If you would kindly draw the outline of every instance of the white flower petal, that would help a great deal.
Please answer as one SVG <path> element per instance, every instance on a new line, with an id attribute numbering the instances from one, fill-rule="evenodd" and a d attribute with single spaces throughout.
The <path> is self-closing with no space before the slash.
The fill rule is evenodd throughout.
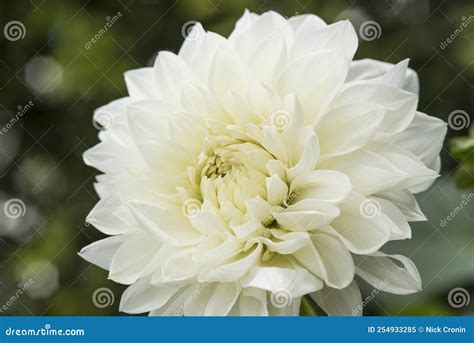
<path id="1" fill-rule="evenodd" d="M 375 135 L 384 118 L 385 111 L 383 106 L 371 103 L 356 103 L 350 105 L 339 107 L 330 111 L 320 123 L 316 130 L 320 141 L 322 155 L 343 155 L 355 151 L 368 143 Z"/>
<path id="2" fill-rule="evenodd" d="M 295 39 L 295 42 L 291 49 L 291 59 L 293 60 L 317 51 L 335 49 L 341 52 L 348 61 L 352 60 L 358 45 L 358 38 L 353 26 L 347 19 L 324 27 L 317 26 L 312 30 L 307 30 L 304 26 L 300 26 Z M 306 32 L 302 33 L 304 29 Z"/>
<path id="3" fill-rule="evenodd" d="M 369 59 L 361 59 L 351 63 L 348 75 L 346 82 L 368 80 L 375 82 L 379 82 L 382 77 L 390 70 L 394 68 L 394 65 L 390 63 Z M 402 89 L 418 95 L 419 89 L 419 82 L 418 77 L 415 71 L 411 69 L 405 69 L 405 77 L 402 85 Z M 407 62 L 401 62 L 403 66 Z"/>
<path id="4" fill-rule="evenodd" d="M 191 225 L 178 210 L 171 211 L 167 208 L 148 203 L 136 201 L 129 202 L 129 206 L 137 220 L 148 232 L 162 241 L 170 245 L 183 246 L 195 244 L 202 240 L 203 237 L 201 233 L 194 229 Z"/>
<path id="5" fill-rule="evenodd" d="M 291 17 L 288 21 L 295 33 L 295 36 L 302 35 L 321 29 L 327 26 L 324 20 L 317 16 L 313 14 L 302 14 L 304 15 L 299 15 Z"/>
<path id="6" fill-rule="evenodd" d="M 195 286 L 195 291 L 191 293 L 185 301 L 184 314 L 188 316 L 223 316 L 227 315 L 238 298 L 241 290 L 238 284 L 234 283 L 218 283 L 206 284 L 207 283 Z"/>
<path id="7" fill-rule="evenodd" d="M 126 238 L 125 242 L 117 249 L 112 259 L 110 266 L 109 278 L 116 282 L 124 284 L 132 284 L 140 277 L 142 272 L 149 263 L 160 247 L 160 244 L 155 241 L 151 240 L 145 235 L 133 235 Z"/>
<path id="8" fill-rule="evenodd" d="M 128 313 L 141 313 L 161 308 L 180 288 L 162 288 L 151 285 L 149 278 L 142 278 L 137 281 L 126 289 L 121 298 L 119 310 Z"/>
<path id="9" fill-rule="evenodd" d="M 323 112 L 337 94 L 342 86 L 348 69 L 348 63 L 340 52 L 333 50 L 322 50 L 304 56 L 292 62 L 282 74 L 278 81 L 278 92 L 282 98 L 291 93 L 295 93 L 302 105 L 305 116 L 305 123 L 312 125 L 321 117 Z"/>
<path id="10" fill-rule="evenodd" d="M 336 288 L 344 288 L 353 280 L 354 274 L 354 264 L 350 254 L 345 246 L 335 237 L 325 234 L 315 233 L 312 237 L 312 241 L 320 258 L 320 270 L 321 268 L 323 278 L 327 285 Z"/>
<path id="11" fill-rule="evenodd" d="M 113 258 L 118 249 L 125 241 L 126 237 L 123 235 L 119 235 L 115 236 L 112 236 L 95 242 L 81 249 L 79 253 L 80 256 L 89 262 L 94 264 L 106 270 L 110 270 L 110 266 Z"/>
<path id="12" fill-rule="evenodd" d="M 323 201 L 311 199 L 306 199 L 300 201 L 293 205 L 288 206 L 287 208 L 281 211 L 272 210 L 272 214 L 273 216 L 281 227 L 287 230 L 294 231 L 310 231 L 329 224 L 340 214 L 339 209 L 333 204 Z"/>
<path id="13" fill-rule="evenodd" d="M 192 64 L 193 59 L 197 53 L 198 50 L 205 39 L 206 32 L 200 23 L 195 23 L 189 31 L 188 29 L 187 35 L 179 51 L 178 56 L 190 65 Z"/>
<path id="14" fill-rule="evenodd" d="M 385 109 L 385 113 L 383 121 L 378 132 L 385 134 L 395 134 L 401 132 L 406 129 L 415 116 L 418 101 L 418 97 L 414 94 L 407 92 L 395 87 L 383 84 L 360 81 L 358 82 L 346 84 L 343 89 L 334 101 L 333 107 L 345 106 L 349 106 L 353 104 L 368 102 L 372 102 L 378 104 L 383 105 Z"/>
<path id="15" fill-rule="evenodd" d="M 389 240 L 391 232 L 390 228 L 392 223 L 389 218 L 381 214 L 381 209 L 379 203 L 361 196 L 355 193 L 351 193 L 344 203 L 340 205 L 341 215 L 331 222 L 331 226 L 344 244 L 350 251 L 359 254 L 366 254 L 375 252 Z"/>
<path id="16" fill-rule="evenodd" d="M 316 303 L 330 316 L 358 316 L 362 315 L 362 299 L 361 294 L 356 282 L 354 280 L 346 287 L 342 289 L 337 289 L 326 287 L 319 291 L 312 293 L 311 296 Z"/>
<path id="17" fill-rule="evenodd" d="M 278 32 L 282 34 L 285 40 L 285 45 L 290 47 L 293 43 L 293 31 L 287 20 L 277 13 L 272 11 L 269 11 L 257 17 L 252 17 L 251 20 L 247 20 L 247 23 L 250 22 L 245 29 L 239 29 L 240 32 L 234 33 L 229 37 L 229 41 L 234 44 L 235 48 L 245 61 L 247 60 L 256 49 L 269 37 L 276 32 Z"/>
<path id="18" fill-rule="evenodd" d="M 278 175 L 275 174 L 270 177 L 266 178 L 267 200 L 270 205 L 279 205 L 283 204 L 287 197 L 289 188 L 286 183 L 281 180 Z"/>
<path id="19" fill-rule="evenodd" d="M 158 55 L 154 65 L 154 70 L 157 88 L 159 92 L 158 99 L 172 103 L 178 103 L 180 92 L 180 85 L 187 81 L 192 80 L 192 72 L 183 60 L 179 56 L 167 51 L 161 51 Z"/>
<path id="20" fill-rule="evenodd" d="M 291 184 L 290 189 L 290 194 L 296 193 L 298 199 L 307 199 L 311 198 L 317 200 L 325 201 L 333 203 L 341 203 L 348 194 L 351 188 L 351 183 L 348 177 L 342 173 L 336 171 L 326 170 L 319 170 L 304 174 L 295 178 Z"/>
<path id="21" fill-rule="evenodd" d="M 250 56 L 248 64 L 249 71 L 253 79 L 260 81 L 269 86 L 274 86 L 277 79 L 286 65 L 287 59 L 287 49 L 284 36 L 280 31 L 276 31 L 276 32 L 263 41 Z"/>
<path id="22" fill-rule="evenodd" d="M 289 300 L 296 298 L 315 291 L 321 289 L 323 285 L 322 281 L 313 276 L 304 269 L 289 269 L 274 267 L 256 267 L 251 269 L 247 275 L 241 281 L 243 287 L 253 287 L 266 290 L 275 293 L 284 290 L 290 298 Z"/>
<path id="23" fill-rule="evenodd" d="M 234 257 L 234 261 L 220 266 L 209 271 L 205 270 L 198 275 L 199 282 L 233 282 L 239 279 L 254 265 L 260 259 L 262 251 L 262 244 L 257 244 L 251 251 L 241 256 Z"/>
<path id="24" fill-rule="evenodd" d="M 246 84 L 247 74 L 241 62 L 236 55 L 236 53 L 226 46 L 222 45 L 217 50 L 212 62 L 209 73 L 209 89 L 212 94 L 218 98 L 222 98 L 228 91 L 232 91 L 240 95 L 244 95 L 246 91 Z"/>
<path id="25" fill-rule="evenodd" d="M 239 315 L 244 316 L 268 316 L 267 299 L 267 291 L 261 289 L 249 287 L 243 289 L 239 298 Z"/>
<path id="26" fill-rule="evenodd" d="M 133 70 L 125 72 L 124 76 L 128 92 L 134 100 L 147 99 L 152 99 L 158 96 L 158 92 L 154 77 L 153 76 L 153 68 L 147 67 Z"/>
<path id="27" fill-rule="evenodd" d="M 338 239 L 334 236 L 322 232 L 317 234 L 311 235 L 311 241 L 304 247 L 295 253 L 293 255 L 298 262 L 331 287 L 340 289 L 346 287 L 352 280 L 354 276 L 354 264 L 349 252 Z"/>
<path id="28" fill-rule="evenodd" d="M 427 220 L 427 219 L 421 210 L 417 202 L 415 197 L 407 190 L 394 190 L 394 191 L 377 194 L 377 196 L 385 199 L 396 205 L 405 216 L 408 221 L 423 221 Z"/>
<path id="29" fill-rule="evenodd" d="M 447 131 L 447 127 L 446 123 L 439 119 L 417 111 L 412 122 L 408 128 L 402 132 L 396 135 L 392 139 L 399 145 L 405 148 L 414 154 L 426 165 L 430 168 L 439 171 L 434 168 L 437 157 L 438 158 Z"/>
<path id="30" fill-rule="evenodd" d="M 409 258 L 399 255 L 386 255 L 379 252 L 368 256 L 353 256 L 356 264 L 356 270 L 357 274 L 374 287 L 382 291 L 402 295 L 415 293 L 421 290 L 421 278 L 414 264 Z M 404 266 L 400 267 L 391 259 L 395 259 Z"/>

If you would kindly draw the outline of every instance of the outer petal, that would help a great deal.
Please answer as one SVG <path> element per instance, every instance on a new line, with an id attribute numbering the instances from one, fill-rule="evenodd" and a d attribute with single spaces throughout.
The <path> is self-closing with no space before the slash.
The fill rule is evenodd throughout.
<path id="1" fill-rule="evenodd" d="M 95 242 L 81 249 L 79 253 L 80 256 L 89 262 L 94 264 L 108 271 L 112 262 L 112 259 L 115 254 L 120 246 L 125 242 L 126 236 L 124 235 L 119 235 L 106 238 Z"/>
<path id="2" fill-rule="evenodd" d="M 358 37 L 350 21 L 341 21 L 321 28 L 320 25 L 313 24 L 314 28 L 313 30 L 308 30 L 307 27 L 300 25 L 296 36 L 294 45 L 291 48 L 291 59 L 294 60 L 311 53 L 318 51 L 334 49 L 340 51 L 347 61 L 351 61 L 357 49 L 358 43 Z"/>
<path id="3" fill-rule="evenodd" d="M 388 85 L 361 81 L 345 84 L 344 88 L 334 101 L 332 106 L 336 107 L 364 102 L 373 102 L 384 106 L 385 110 L 385 116 L 380 128 L 379 132 L 383 134 L 396 134 L 406 129 L 413 119 L 415 115 L 418 102 L 418 96 L 395 87 Z"/>
<path id="4" fill-rule="evenodd" d="M 276 32 L 282 33 L 286 46 L 291 46 L 293 43 L 293 31 L 288 21 L 279 14 L 273 11 L 269 11 L 257 17 L 251 15 L 243 14 L 248 17 L 243 20 L 242 25 L 235 30 L 238 32 L 233 32 L 229 38 L 229 42 L 233 44 L 236 51 L 242 56 L 243 60 L 247 61 L 251 55 L 265 40 Z"/>
<path id="5" fill-rule="evenodd" d="M 324 20 L 317 16 L 313 14 L 304 14 L 300 15 L 291 17 L 288 21 L 292 28 L 296 36 L 303 35 L 323 28 L 327 26 Z"/>
<path id="6" fill-rule="evenodd" d="M 338 93 L 344 82 L 348 67 L 348 63 L 340 52 L 336 50 L 323 50 L 308 54 L 292 62 L 282 74 L 278 82 L 278 92 L 282 98 L 291 93 L 295 93 L 302 105 L 305 116 L 305 123 L 312 125 L 321 118 L 324 111 Z"/>
<path id="7" fill-rule="evenodd" d="M 141 313 L 146 312 L 160 308 L 180 289 L 178 288 L 162 288 L 151 285 L 149 278 L 142 278 L 137 281 L 126 289 L 122 296 L 119 309 L 124 312 L 131 313 Z"/>
<path id="8" fill-rule="evenodd" d="M 159 206 L 149 203 L 135 201 L 131 201 L 129 205 L 138 222 L 150 233 L 160 240 L 170 245 L 183 246 L 195 244 L 199 242 L 203 238 L 200 232 L 196 231 L 186 219 L 178 210 Z"/>
<path id="9" fill-rule="evenodd" d="M 385 109 L 382 105 L 370 103 L 356 103 L 336 108 L 330 111 L 320 123 L 316 130 L 321 147 L 321 155 L 343 155 L 355 151 L 368 143 L 373 138 L 380 126 L 384 118 Z"/>
<path id="10" fill-rule="evenodd" d="M 378 197 L 383 198 L 389 201 L 398 207 L 405 216 L 408 221 L 423 221 L 427 220 L 420 208 L 415 197 L 407 190 L 395 190 L 390 192 L 384 192 L 380 194 L 377 194 Z"/>
<path id="11" fill-rule="evenodd" d="M 184 314 L 188 316 L 224 316 L 229 313 L 240 294 L 241 290 L 240 286 L 235 283 L 214 283 L 210 284 L 201 284 L 201 292 L 190 298 L 184 309 Z"/>
<path id="12" fill-rule="evenodd" d="M 350 255 L 339 239 L 331 235 L 324 233 L 319 233 L 311 236 L 312 242 L 310 242 L 303 248 L 293 254 L 297 261 L 314 274 L 325 281 L 327 285 L 338 289 L 346 287 L 352 280 L 354 276 L 354 264 Z"/>
<path id="13" fill-rule="evenodd" d="M 126 237 L 125 241 L 117 250 L 112 259 L 110 267 L 109 278 L 116 282 L 124 284 L 132 284 L 141 276 L 146 267 L 151 262 L 152 258 L 157 252 L 160 246 L 156 241 L 150 240 L 148 236 L 144 235 L 135 235 Z"/>
<path id="14" fill-rule="evenodd" d="M 243 289 L 239 299 L 239 315 L 244 316 L 268 316 L 267 299 L 267 291 L 261 289 L 249 287 Z"/>
<path id="15" fill-rule="evenodd" d="M 352 281 L 346 288 L 341 289 L 337 289 L 326 287 L 319 291 L 311 294 L 311 296 L 316 303 L 330 316 L 349 316 L 362 315 L 362 299 L 360 290 L 356 282 Z"/>
<path id="16" fill-rule="evenodd" d="M 391 68 L 392 70 L 395 66 L 390 63 L 369 59 L 363 59 L 361 60 L 353 61 L 351 64 L 346 82 L 354 81 L 369 80 L 375 82 L 380 82 L 384 75 L 388 73 Z M 406 90 L 412 93 L 418 94 L 419 90 L 419 82 L 417 74 L 414 70 L 406 68 L 407 63 L 403 60 L 404 68 L 404 72 L 401 87 Z"/>
<path id="17" fill-rule="evenodd" d="M 399 255 L 386 255 L 379 252 L 368 256 L 353 256 L 356 264 L 356 270 L 357 274 L 374 287 L 380 290 L 391 293 L 404 295 L 405 294 L 411 294 L 421 290 L 421 278 L 414 264 L 409 258 Z M 397 260 L 403 264 L 403 268 L 399 267 L 392 259 Z"/>
<path id="18" fill-rule="evenodd" d="M 154 77 L 153 68 L 147 67 L 133 70 L 125 72 L 124 76 L 128 92 L 131 98 L 135 100 L 148 99 L 152 99 L 158 97 L 158 92 Z"/>
<path id="19" fill-rule="evenodd" d="M 414 154 L 426 165 L 430 168 L 439 171 L 435 168 L 436 164 L 436 160 L 439 155 L 447 131 L 447 127 L 446 123 L 439 119 L 417 111 L 409 127 L 405 130 L 392 138 L 395 143 L 405 148 Z"/>
<path id="20" fill-rule="evenodd" d="M 266 290 L 274 293 L 283 292 L 289 297 L 288 303 L 293 299 L 315 291 L 321 289 L 323 285 L 322 281 L 313 276 L 304 269 L 290 269 L 274 267 L 256 267 L 249 270 L 249 272 L 241 281 L 243 287 L 253 287 Z"/>
<path id="21" fill-rule="evenodd" d="M 391 231 L 391 220 L 382 214 L 378 203 L 370 199 L 365 198 L 353 192 L 341 206 L 341 215 L 332 222 L 331 225 L 346 247 L 351 251 L 358 254 L 365 254 L 375 252 L 389 240 Z"/>

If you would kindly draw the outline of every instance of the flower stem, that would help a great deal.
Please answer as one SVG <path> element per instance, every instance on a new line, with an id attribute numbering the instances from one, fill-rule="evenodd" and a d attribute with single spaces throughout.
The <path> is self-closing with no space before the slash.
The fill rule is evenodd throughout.
<path id="1" fill-rule="evenodd" d="M 307 296 L 304 296 L 302 299 L 300 309 L 300 316 L 318 316 L 318 315 L 312 302 Z"/>

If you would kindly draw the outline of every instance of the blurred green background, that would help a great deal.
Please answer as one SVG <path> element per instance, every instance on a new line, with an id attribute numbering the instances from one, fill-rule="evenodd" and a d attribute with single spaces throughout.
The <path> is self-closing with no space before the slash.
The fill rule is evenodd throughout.
<path id="1" fill-rule="evenodd" d="M 10 218 L 0 210 L 0 315 L 116 315 L 123 287 L 107 280 L 107 273 L 79 258 L 77 253 L 82 247 L 104 236 L 93 228 L 85 225 L 84 219 L 98 199 L 92 186 L 96 171 L 83 165 L 82 153 L 97 142 L 97 130 L 92 123 L 92 112 L 97 107 L 127 94 L 122 75 L 127 70 L 150 65 L 160 49 L 177 52 L 183 40 L 182 27 L 189 20 L 201 21 L 206 29 L 227 35 L 246 8 L 259 13 L 272 9 L 288 17 L 298 14 L 316 13 L 329 23 L 342 19 L 350 19 L 358 32 L 362 22 L 375 21 L 380 27 L 380 37 L 370 41 L 361 39 L 356 58 L 373 58 L 394 63 L 406 58 L 411 58 L 410 66 L 419 73 L 421 85 L 419 110 L 446 120 L 453 111 L 460 111 L 467 121 L 447 131 L 449 138 L 466 136 L 474 108 L 474 16 L 474 3 L 470 1 L 439 1 L 417 0 L 369 1 L 263 0 L 259 1 L 191 0 L 121 0 L 117 1 L 1 0 L 0 5 L 0 23 L 3 30 L 0 39 L 0 126 L 5 127 L 0 136 L 0 203 L 3 208 L 11 199 L 19 199 L 25 205 L 19 218 Z M 424 283 L 423 293 L 407 296 L 377 293 L 364 309 L 365 315 L 474 315 L 474 200 L 467 203 L 446 226 L 441 223 L 462 201 L 474 196 L 474 131 L 471 138 L 456 138 L 442 150 L 443 174 L 431 189 L 417 197 L 430 222 L 413 225 L 413 240 L 391 243 L 383 250 L 410 256 L 418 266 Z M 473 299 L 462 306 L 450 306 L 447 294 L 459 286 Z M 96 306 L 92 300 L 94 292 L 104 287 L 111 290 L 106 306 Z M 23 24 L 19 37 L 7 39 L 6 26 L 15 19 Z M 108 22 L 112 23 L 96 42 L 90 41 Z M 363 299 L 374 291 L 366 286 Z"/>

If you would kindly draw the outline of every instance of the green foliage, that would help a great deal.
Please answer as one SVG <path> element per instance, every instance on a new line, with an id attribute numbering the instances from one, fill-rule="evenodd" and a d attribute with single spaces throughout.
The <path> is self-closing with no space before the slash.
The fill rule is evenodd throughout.
<path id="1" fill-rule="evenodd" d="M 459 161 L 459 165 L 456 171 L 456 182 L 458 187 L 463 188 L 474 187 L 474 125 L 472 125 L 467 136 L 455 137 L 451 139 L 449 144 L 450 150 L 454 157 Z"/>

